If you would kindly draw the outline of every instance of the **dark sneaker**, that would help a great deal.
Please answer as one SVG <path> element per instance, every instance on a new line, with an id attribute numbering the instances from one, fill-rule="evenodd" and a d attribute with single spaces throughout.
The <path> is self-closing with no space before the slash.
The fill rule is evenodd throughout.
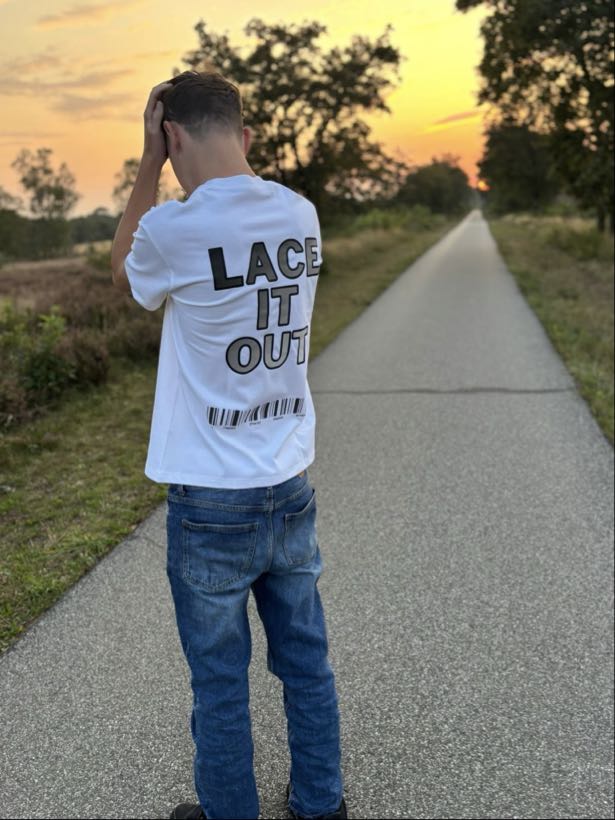
<path id="1" fill-rule="evenodd" d="M 177 806 L 170 815 L 171 820 L 206 820 L 206 816 L 199 804 L 182 803 Z"/>
<path id="2" fill-rule="evenodd" d="M 340 805 L 335 812 L 313 818 L 313 820 L 346 820 L 347 816 L 347 810 L 344 798 L 342 798 Z M 288 807 L 290 813 L 295 820 L 304 820 L 301 816 L 296 814 L 290 807 L 290 804 Z M 287 802 L 290 795 L 290 783 L 288 783 L 286 792 Z"/>

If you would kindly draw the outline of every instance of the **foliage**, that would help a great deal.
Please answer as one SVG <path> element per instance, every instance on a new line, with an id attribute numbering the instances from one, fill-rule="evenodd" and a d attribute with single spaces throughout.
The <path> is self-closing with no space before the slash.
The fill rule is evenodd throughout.
<path id="1" fill-rule="evenodd" d="M 451 155 L 445 155 L 439 159 L 432 158 L 431 164 L 421 166 L 409 173 L 400 188 L 395 200 L 407 206 L 422 205 L 434 213 L 449 214 L 460 213 L 468 207 L 470 200 L 470 191 L 467 174 L 458 166 L 458 158 Z"/>
<path id="2" fill-rule="evenodd" d="M 484 79 L 478 101 L 492 103 L 500 117 L 550 136 L 552 157 L 562 177 L 583 206 L 595 205 L 599 228 L 604 229 L 607 213 L 613 231 L 614 211 L 614 152 L 613 56 L 615 42 L 612 3 L 608 0 L 506 0 L 456 0 L 457 8 L 462 11 L 485 3 L 492 10 L 481 26 L 485 51 L 479 68 Z"/>
<path id="3" fill-rule="evenodd" d="M 29 311 L 18 311 L 11 302 L 5 302 L 0 312 L 0 350 L 3 366 L 0 376 L 0 424 L 5 427 L 32 415 L 34 411 L 56 399 L 71 385 L 99 384 L 106 379 L 108 366 L 108 354 L 100 339 L 88 329 L 75 329 L 68 332 L 66 319 L 61 315 L 57 306 L 53 306 L 49 313 L 36 315 Z"/>
<path id="4" fill-rule="evenodd" d="M 5 262 L 14 259 L 34 259 L 47 258 L 67 253 L 71 247 L 70 224 L 67 220 L 60 218 L 42 218 L 32 219 L 24 217 L 12 210 L 0 210 L 0 246 Z"/>
<path id="5" fill-rule="evenodd" d="M 71 242 L 75 244 L 113 239 L 118 222 L 117 217 L 113 216 L 104 207 L 98 207 L 90 214 L 69 220 Z"/>
<path id="6" fill-rule="evenodd" d="M 111 270 L 111 256 L 110 249 L 102 251 L 97 250 L 93 244 L 91 244 L 88 249 L 86 258 L 89 265 L 102 272 Z"/>
<path id="7" fill-rule="evenodd" d="M 252 19 L 243 30 L 253 44 L 243 52 L 231 43 L 227 35 L 210 32 L 202 19 L 195 27 L 200 44 L 182 59 L 191 68 L 217 70 L 239 85 L 242 92 L 245 123 L 253 129 L 254 139 L 250 154 L 251 164 L 259 175 L 273 178 L 307 196 L 321 212 L 331 210 L 330 202 L 336 199 L 369 199 L 398 188 L 403 164 L 386 156 L 379 145 L 370 139 L 370 127 L 360 118 L 363 112 L 390 111 L 384 98 L 397 80 L 401 54 L 390 42 L 391 27 L 373 41 L 363 36 L 354 36 L 349 45 L 323 50 L 318 41 L 327 28 L 316 22 L 268 25 L 259 19 Z"/>
<path id="8" fill-rule="evenodd" d="M 56 309 L 47 314 L 42 314 L 35 318 L 31 314 L 17 311 L 10 303 L 4 303 L 0 315 L 0 352 L 3 365 L 0 387 L 0 423 L 6 424 L 14 419 L 16 414 L 28 407 L 46 403 L 61 393 L 63 389 L 75 376 L 71 361 L 60 353 L 59 343 L 66 331 L 66 322 Z"/>
<path id="9" fill-rule="evenodd" d="M 18 211 L 23 205 L 21 199 L 12 195 L 1 186 L 0 187 L 0 210 Z"/>
<path id="10" fill-rule="evenodd" d="M 70 388 L 102 383 L 106 380 L 111 358 L 150 362 L 158 353 L 161 314 L 144 311 L 127 295 L 112 287 L 107 266 L 104 275 L 74 259 L 71 271 L 64 274 L 53 269 L 51 263 L 38 263 L 49 267 L 49 271 L 30 280 L 23 269 L 16 271 L 12 281 L 10 271 L 3 273 L 5 300 L 0 313 L 0 359 L 3 365 L 0 375 L 0 426 L 12 426 L 40 414 Z"/>
<path id="11" fill-rule="evenodd" d="M 115 174 L 116 184 L 113 189 L 112 194 L 112 198 L 116 206 L 119 214 L 124 211 L 130 195 L 134 187 L 140 163 L 139 158 L 133 157 L 128 159 L 124 160 L 121 170 Z"/>
<path id="12" fill-rule="evenodd" d="M 2 255 L 2 263 L 12 259 L 23 258 L 29 245 L 29 221 L 14 211 L 9 209 L 0 209 L 0 247 Z"/>
<path id="13" fill-rule="evenodd" d="M 388 231 L 395 229 L 400 229 L 404 231 L 417 230 L 427 230 L 436 228 L 442 224 L 442 220 L 436 216 L 424 205 L 417 204 L 409 208 L 404 207 L 386 208 L 374 208 L 354 218 L 344 233 L 350 235 L 354 235 L 373 230 Z"/>
<path id="14" fill-rule="evenodd" d="M 486 198 L 489 209 L 493 214 L 518 211 L 541 210 L 550 203 L 558 192 L 560 185 L 552 160 L 549 137 L 532 131 L 527 126 L 506 122 L 499 124 L 493 124 L 488 128 L 483 156 L 479 163 L 480 177 L 490 185 Z"/>
<path id="15" fill-rule="evenodd" d="M 122 213 L 125 209 L 129 198 L 134 186 L 139 168 L 140 162 L 138 158 L 129 158 L 124 161 L 122 168 L 119 172 L 115 174 L 116 185 L 113 189 L 112 198 L 117 208 L 118 215 Z M 163 171 L 158 183 L 156 199 L 159 203 L 173 199 L 183 200 L 185 197 L 183 190 L 178 187 L 171 189 Z"/>
<path id="16" fill-rule="evenodd" d="M 106 212 L 104 208 L 98 208 L 89 215 L 68 220 L 62 219 L 32 219 L 21 215 L 14 210 L 0 209 L 0 245 L 2 257 L 0 261 L 5 262 L 22 259 L 47 259 L 70 253 L 73 245 L 86 242 L 93 242 L 112 239 L 117 225 L 117 219 Z"/>
<path id="17" fill-rule="evenodd" d="M 12 164 L 20 176 L 20 183 L 30 197 L 29 206 L 32 215 L 52 220 L 65 218 L 80 197 L 75 190 L 75 178 L 68 168 L 66 163 L 62 163 L 57 171 L 53 170 L 50 159 L 53 150 L 47 148 L 40 148 L 34 153 L 27 148 L 22 150 Z"/>
<path id="18" fill-rule="evenodd" d="M 51 149 L 41 148 L 34 153 L 24 148 L 11 165 L 20 173 L 20 183 L 29 197 L 29 209 L 34 219 L 27 219 L 17 212 L 22 206 L 21 200 L 0 191 L 0 245 L 5 260 L 10 259 L 28 258 L 37 259 L 67 253 L 71 245 L 71 229 L 66 217 L 79 198 L 74 188 L 75 179 L 64 162 L 56 172 L 51 165 Z"/>

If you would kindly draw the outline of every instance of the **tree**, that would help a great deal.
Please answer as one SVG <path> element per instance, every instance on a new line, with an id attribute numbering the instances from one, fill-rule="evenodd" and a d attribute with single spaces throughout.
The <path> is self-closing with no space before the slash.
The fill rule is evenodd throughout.
<path id="1" fill-rule="evenodd" d="M 116 184 L 112 192 L 112 198 L 118 210 L 118 213 L 122 213 L 125 209 L 129 197 L 135 183 L 140 163 L 139 159 L 134 157 L 124 160 L 122 168 L 119 172 L 115 174 Z"/>
<path id="2" fill-rule="evenodd" d="M 104 207 L 98 207 L 88 215 L 77 217 L 70 220 L 71 239 L 74 244 L 103 240 L 112 239 L 115 233 L 118 222 L 118 217 L 114 216 Z"/>
<path id="3" fill-rule="evenodd" d="M 139 158 L 130 158 L 124 161 L 122 168 L 119 172 L 115 174 L 116 184 L 112 192 L 112 198 L 117 207 L 118 215 L 124 211 L 129 198 L 135 183 L 140 163 Z M 170 191 L 163 175 L 158 183 L 157 194 L 157 201 L 162 202 L 171 199 L 181 199 L 184 193 L 180 188 Z"/>
<path id="4" fill-rule="evenodd" d="M 458 165 L 459 157 L 448 154 L 444 154 L 441 158 L 432 157 L 431 164 L 420 166 L 408 174 L 397 196 L 397 200 L 404 205 L 411 206 L 418 204 L 429 207 L 432 212 L 449 214 L 458 213 L 469 206 L 471 193 L 468 182 L 468 177 Z"/>
<path id="5" fill-rule="evenodd" d="M 370 139 L 370 127 L 360 119 L 363 112 L 379 110 L 389 112 L 385 97 L 397 78 L 401 55 L 390 42 L 391 25 L 375 41 L 356 35 L 347 46 L 323 50 L 318 41 L 327 28 L 316 22 L 268 25 L 259 19 L 252 19 L 243 31 L 254 42 L 244 53 L 231 44 L 227 36 L 210 32 L 202 19 L 195 27 L 199 40 L 198 47 L 182 58 L 189 68 L 200 70 L 217 70 L 241 87 L 245 123 L 253 128 L 254 138 L 249 160 L 259 175 L 273 178 L 305 194 L 319 208 L 332 199 L 374 198 L 396 189 L 403 164 L 385 154 L 379 144 Z"/>
<path id="6" fill-rule="evenodd" d="M 481 30 L 484 40 L 484 52 L 480 67 L 484 82 L 479 94 L 479 102 L 491 102 L 505 119 L 551 137 L 551 152 L 561 176 L 585 204 L 594 203 L 599 226 L 603 231 L 608 213 L 612 232 L 614 225 L 613 151 L 614 147 L 613 58 L 615 42 L 612 3 L 606 0 L 456 0 L 457 7 L 461 12 L 486 2 L 492 13 L 482 22 Z"/>
<path id="7" fill-rule="evenodd" d="M 35 216 L 50 220 L 59 219 L 65 219 L 68 213 L 74 206 L 79 198 L 79 194 L 75 190 L 75 178 L 64 162 L 56 172 L 52 169 L 50 158 L 53 150 L 46 148 L 39 148 L 36 153 L 24 148 L 11 165 L 20 175 L 20 183 L 30 198 L 29 206 L 31 213 Z"/>
<path id="8" fill-rule="evenodd" d="M 0 187 L 0 211 L 5 210 L 17 212 L 24 206 L 20 198 L 12 195 L 1 186 Z"/>
<path id="9" fill-rule="evenodd" d="M 504 122 L 498 125 L 493 124 L 487 129 L 484 153 L 479 163 L 480 177 L 490 185 L 487 200 L 491 209 L 500 213 L 524 210 L 539 210 L 553 200 L 559 189 L 559 183 L 552 159 L 550 137 L 532 131 L 526 126 L 508 122 Z"/>

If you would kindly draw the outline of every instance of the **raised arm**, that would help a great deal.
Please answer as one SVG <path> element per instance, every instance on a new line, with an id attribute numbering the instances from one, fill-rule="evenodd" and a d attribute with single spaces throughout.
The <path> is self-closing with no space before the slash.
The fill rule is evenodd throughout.
<path id="1" fill-rule="evenodd" d="M 134 234 L 141 218 L 156 202 L 157 190 L 161 172 L 167 157 L 167 148 L 161 125 L 163 114 L 163 105 L 158 96 L 172 85 L 166 81 L 154 87 L 150 94 L 144 114 L 144 144 L 142 156 L 134 187 L 116 231 L 111 251 L 112 280 L 115 285 L 126 292 L 131 290 L 125 270 L 124 262 L 131 249 Z"/>

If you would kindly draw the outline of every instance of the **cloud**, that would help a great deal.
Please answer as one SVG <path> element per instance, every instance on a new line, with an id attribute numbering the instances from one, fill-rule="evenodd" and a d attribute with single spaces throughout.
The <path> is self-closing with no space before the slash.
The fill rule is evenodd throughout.
<path id="1" fill-rule="evenodd" d="M 124 12 L 132 7 L 142 4 L 143 0 L 118 0 L 102 4 L 82 4 L 74 5 L 68 9 L 57 14 L 44 15 L 36 20 L 36 27 L 45 29 L 92 24 L 104 20 L 114 13 Z"/>
<path id="2" fill-rule="evenodd" d="M 56 69 L 63 67 L 66 63 L 66 59 L 56 53 L 53 48 L 47 48 L 47 50 L 42 52 L 32 54 L 24 57 L 14 56 L 9 60 L 4 60 L 0 65 L 0 76 L 3 80 L 8 74 L 12 76 L 26 74 L 34 71 Z"/>
<path id="3" fill-rule="evenodd" d="M 38 79 L 30 79 L 7 75 L 0 72 L 0 96 L 32 95 L 44 97 L 50 95 L 61 93 L 74 89 L 95 89 L 107 86 L 116 78 L 133 73 L 133 69 L 119 69 L 114 71 L 96 72 L 91 72 L 71 78 L 67 77 L 42 81 Z"/>
<path id="4" fill-rule="evenodd" d="M 143 62 L 165 58 L 173 58 L 177 60 L 177 50 L 159 50 L 152 51 L 118 55 L 102 59 L 97 59 L 86 64 L 88 68 L 97 69 L 101 67 L 112 66 L 126 66 L 136 62 Z"/>
<path id="5" fill-rule="evenodd" d="M 53 137 L 62 137 L 67 134 L 64 132 L 55 132 L 47 131 L 43 132 L 25 131 L 8 131 L 4 130 L 0 135 L 0 139 L 10 138 L 15 139 L 15 138 L 24 139 L 45 139 Z"/>
<path id="6" fill-rule="evenodd" d="M 142 60 L 157 59 L 165 57 L 173 57 L 177 59 L 177 50 L 161 50 L 155 51 L 143 52 L 132 55 L 126 59 Z"/>
<path id="7" fill-rule="evenodd" d="M 474 109 L 472 110 L 458 113 L 450 115 L 449 116 L 434 122 L 433 125 L 440 125 L 452 122 L 468 119 L 472 119 L 481 115 Z"/>
<path id="8" fill-rule="evenodd" d="M 87 97 L 79 94 L 63 93 L 51 106 L 52 110 L 60 113 L 69 115 L 73 119 L 98 119 L 103 118 L 122 119 L 135 118 L 134 96 L 126 93 L 114 93 L 92 97 Z"/>
<path id="9" fill-rule="evenodd" d="M 49 110 L 65 115 L 71 119 L 95 118 L 128 119 L 133 118 L 138 107 L 133 94 L 107 91 L 108 87 L 118 79 L 122 79 L 134 73 L 135 69 L 121 66 L 95 70 L 86 62 L 73 60 L 69 57 L 59 56 L 50 49 L 46 51 L 0 63 L 0 97 L 29 97 Z M 10 138 L 32 139 L 36 136 L 19 132 L 4 132 L 1 137 Z M 53 70 L 41 72 L 41 68 L 49 67 Z M 42 133 L 35 138 L 45 138 Z"/>
<path id="10" fill-rule="evenodd" d="M 482 116 L 481 112 L 475 109 L 469 111 L 461 112 L 447 116 L 434 122 L 423 130 L 423 134 L 445 130 L 456 126 L 465 124 L 473 120 L 478 119 Z"/>

